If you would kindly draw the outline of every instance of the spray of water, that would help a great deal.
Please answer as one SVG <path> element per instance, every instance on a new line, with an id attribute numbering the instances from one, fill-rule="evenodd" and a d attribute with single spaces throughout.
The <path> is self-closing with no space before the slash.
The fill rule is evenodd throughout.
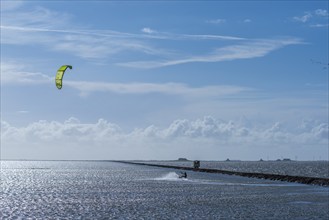
<path id="1" fill-rule="evenodd" d="M 178 174 L 174 172 L 170 172 L 158 178 L 154 178 L 157 180 L 164 180 L 173 181 L 182 180 L 180 179 Z"/>

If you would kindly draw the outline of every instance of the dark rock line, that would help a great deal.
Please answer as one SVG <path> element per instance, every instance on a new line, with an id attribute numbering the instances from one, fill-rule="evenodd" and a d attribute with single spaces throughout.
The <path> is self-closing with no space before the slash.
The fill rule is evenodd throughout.
<path id="1" fill-rule="evenodd" d="M 217 173 L 221 174 L 234 175 L 254 178 L 284 181 L 289 182 L 293 182 L 312 185 L 329 186 L 329 179 L 327 178 L 307 177 L 299 176 L 283 175 L 275 174 L 259 173 L 243 172 L 233 171 L 214 169 L 209 169 L 201 168 L 197 169 L 190 167 L 184 167 L 167 165 L 153 164 L 135 162 L 127 161 L 112 161 L 114 162 L 118 162 L 122 163 L 139 165 L 150 166 L 166 168 L 170 168 L 184 170 L 188 170 L 198 172 Z"/>

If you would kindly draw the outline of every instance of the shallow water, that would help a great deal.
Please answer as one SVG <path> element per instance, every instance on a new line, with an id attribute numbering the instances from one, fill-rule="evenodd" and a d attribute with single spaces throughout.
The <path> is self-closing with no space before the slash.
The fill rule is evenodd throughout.
<path id="1" fill-rule="evenodd" d="M 65 161 L 1 161 L 0 219 L 24 219 L 28 218 L 45 219 L 160 219 L 309 219 L 329 219 L 328 187 L 313 186 L 225 175 L 193 172 L 187 172 L 188 178 L 184 179 L 177 178 L 179 171 L 172 169 L 123 164 L 111 162 Z"/>

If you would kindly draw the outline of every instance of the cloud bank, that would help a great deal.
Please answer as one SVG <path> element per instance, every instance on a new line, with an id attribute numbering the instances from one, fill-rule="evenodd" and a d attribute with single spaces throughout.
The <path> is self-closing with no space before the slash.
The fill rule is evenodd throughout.
<path id="1" fill-rule="evenodd" d="M 166 127 L 159 127 L 152 125 L 142 128 L 136 128 L 131 131 L 124 131 L 119 125 L 109 122 L 104 119 L 100 119 L 94 123 L 83 123 L 73 117 L 63 122 L 43 120 L 29 124 L 24 127 L 16 127 L 11 125 L 7 122 L 1 121 L 1 138 L 3 157 L 10 157 L 12 149 L 28 149 L 33 151 L 33 148 L 42 149 L 46 152 L 54 150 L 85 150 L 84 154 L 88 156 L 88 149 L 99 153 L 101 151 L 107 152 L 112 151 L 114 155 L 118 149 L 124 149 L 129 158 L 134 157 L 129 152 L 143 152 L 149 156 L 151 152 L 173 151 L 178 152 L 182 151 L 187 153 L 189 149 L 200 153 L 209 148 L 215 151 L 227 148 L 235 149 L 243 148 L 251 150 L 255 146 L 265 151 L 281 147 L 288 148 L 297 148 L 305 147 L 315 150 L 318 148 L 323 148 L 328 145 L 328 123 L 306 120 L 302 121 L 295 129 L 288 128 L 284 123 L 277 122 L 267 127 L 260 125 L 251 125 L 246 123 L 220 120 L 210 116 L 206 116 L 195 120 L 179 119 L 174 121 Z M 50 155 L 41 155 L 46 159 Z M 208 156 L 211 159 L 211 150 Z M 29 155 L 20 155 L 22 157 Z"/>

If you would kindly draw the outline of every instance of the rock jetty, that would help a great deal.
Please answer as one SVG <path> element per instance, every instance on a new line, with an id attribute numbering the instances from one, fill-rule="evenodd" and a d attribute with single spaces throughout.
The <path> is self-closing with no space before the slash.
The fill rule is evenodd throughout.
<path id="1" fill-rule="evenodd" d="M 234 175 L 248 177 L 253 178 L 266 179 L 280 181 L 293 182 L 305 184 L 316 185 L 325 186 L 329 186 L 329 179 L 327 178 L 309 177 L 299 176 L 283 175 L 275 174 L 261 173 L 243 172 L 233 171 L 214 169 L 210 169 L 200 168 L 196 169 L 191 167 L 184 167 L 168 165 L 153 164 L 140 162 L 122 161 L 113 161 L 122 163 L 139 165 L 150 166 L 168 168 L 170 168 L 182 170 L 188 170 L 198 172 L 217 173 L 221 174 Z"/>

